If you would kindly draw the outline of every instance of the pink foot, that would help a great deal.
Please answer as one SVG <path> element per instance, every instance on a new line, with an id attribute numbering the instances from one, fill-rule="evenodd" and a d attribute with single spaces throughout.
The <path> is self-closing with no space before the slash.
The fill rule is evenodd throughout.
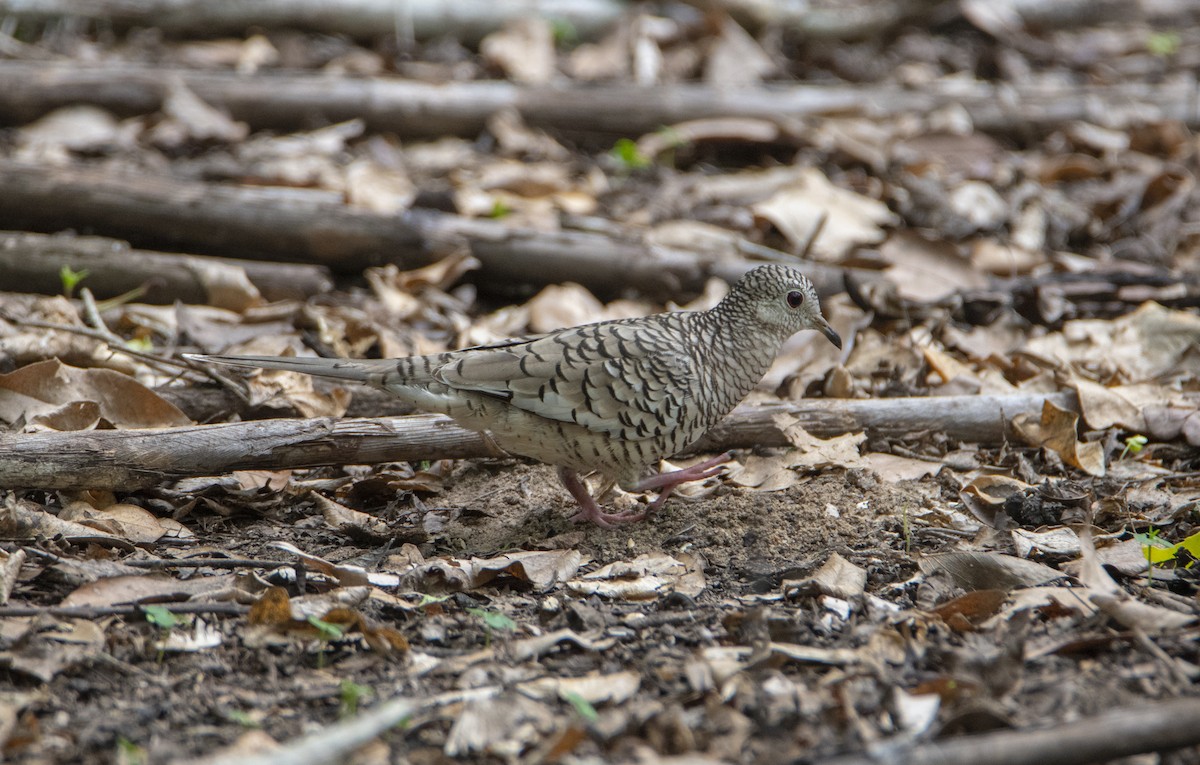
<path id="1" fill-rule="evenodd" d="M 659 495 L 645 510 L 614 513 L 604 512 L 587 490 L 586 486 L 575 471 L 561 466 L 558 471 L 559 478 L 582 509 L 570 519 L 575 522 L 590 521 L 603 528 L 611 528 L 615 525 L 642 521 L 661 507 L 676 487 L 684 483 L 711 478 L 721 473 L 723 465 L 732 459 L 732 452 L 726 452 L 716 457 L 679 470 L 648 477 L 630 488 L 635 491 L 661 490 Z"/>
<path id="2" fill-rule="evenodd" d="M 586 486 L 575 471 L 564 467 L 558 467 L 558 474 L 561 481 L 582 509 L 569 519 L 574 522 L 590 521 L 603 528 L 613 528 L 616 524 L 631 523 L 643 520 L 647 514 L 648 510 L 613 513 L 604 512 L 588 491 Z"/>

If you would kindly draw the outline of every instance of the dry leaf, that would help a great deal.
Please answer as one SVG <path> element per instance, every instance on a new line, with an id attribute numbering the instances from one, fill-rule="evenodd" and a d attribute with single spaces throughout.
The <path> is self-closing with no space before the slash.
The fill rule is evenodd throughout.
<path id="1" fill-rule="evenodd" d="M 1076 436 L 1078 415 L 1072 411 L 1061 409 L 1048 400 L 1044 404 L 1040 419 L 1036 421 L 1032 415 L 1019 415 L 1013 419 L 1013 427 L 1026 442 L 1033 446 L 1053 450 L 1065 462 L 1094 476 L 1101 477 L 1105 476 L 1105 461 L 1103 445 L 1097 442 L 1079 442 Z"/>

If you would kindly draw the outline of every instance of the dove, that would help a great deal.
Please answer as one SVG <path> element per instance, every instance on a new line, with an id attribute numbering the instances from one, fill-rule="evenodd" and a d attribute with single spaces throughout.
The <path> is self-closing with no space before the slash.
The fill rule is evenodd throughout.
<path id="1" fill-rule="evenodd" d="M 581 509 L 571 519 L 604 526 L 639 521 L 659 509 L 678 485 L 717 476 L 732 456 L 729 452 L 680 470 L 647 476 L 652 465 L 691 446 L 736 406 L 764 376 L 784 342 L 800 330 L 818 330 L 840 350 L 841 340 L 822 314 L 814 286 L 798 269 L 772 263 L 749 270 L 717 305 L 708 310 L 666 313 L 565 328 L 538 336 L 434 354 L 394 359 L 346 359 L 186 354 L 193 360 L 242 367 L 286 370 L 372 385 L 405 399 L 419 409 L 446 414 L 462 426 L 483 432 L 504 451 L 557 466 L 559 479 Z M 642 511 L 604 512 L 581 477 L 596 472 L 630 492 L 659 491 L 659 496 Z"/>

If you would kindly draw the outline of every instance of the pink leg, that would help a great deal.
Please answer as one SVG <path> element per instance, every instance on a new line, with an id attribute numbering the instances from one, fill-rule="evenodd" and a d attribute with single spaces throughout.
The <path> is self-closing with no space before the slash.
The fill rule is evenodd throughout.
<path id="1" fill-rule="evenodd" d="M 691 481 L 704 480 L 719 474 L 722 466 L 732 458 L 731 451 L 721 455 L 683 469 L 648 477 L 631 488 L 635 491 L 661 490 L 659 497 L 644 510 L 639 512 L 605 513 L 587 490 L 586 486 L 573 470 L 563 467 L 558 470 L 559 478 L 582 509 L 570 519 L 577 522 L 587 520 L 609 529 L 615 524 L 638 522 L 659 509 L 677 486 Z"/>
<path id="2" fill-rule="evenodd" d="M 637 512 L 605 513 L 589 493 L 586 486 L 574 470 L 564 467 L 558 467 L 558 475 L 561 481 L 581 508 L 579 512 L 572 516 L 570 520 L 574 522 L 590 521 L 604 528 L 611 528 L 617 524 L 634 522 L 642 520 L 646 516 L 646 511 Z"/>
<path id="3" fill-rule="evenodd" d="M 726 452 L 718 456 L 679 470 L 655 475 L 641 481 L 634 489 L 638 491 L 645 491 L 655 489 L 662 489 L 659 495 L 643 514 L 648 515 L 661 507 L 676 487 L 684 483 L 705 479 L 721 474 L 723 465 L 733 458 L 732 452 Z"/>

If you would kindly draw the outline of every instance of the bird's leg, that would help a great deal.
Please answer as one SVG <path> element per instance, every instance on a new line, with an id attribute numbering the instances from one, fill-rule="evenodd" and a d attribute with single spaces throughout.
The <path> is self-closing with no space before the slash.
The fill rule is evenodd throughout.
<path id="1" fill-rule="evenodd" d="M 677 486 L 689 482 L 708 479 L 721 473 L 723 465 L 733 458 L 733 452 L 726 452 L 715 457 L 682 469 L 665 473 L 660 473 L 642 480 L 631 489 L 635 491 L 647 491 L 655 489 L 661 489 L 659 496 L 651 503 L 643 515 L 647 515 L 659 509 Z"/>
<path id="2" fill-rule="evenodd" d="M 642 520 L 646 516 L 646 511 L 613 513 L 604 512 L 588 491 L 587 486 L 575 471 L 569 468 L 559 466 L 558 471 L 558 477 L 580 507 L 580 511 L 570 518 L 575 522 L 590 521 L 601 527 L 610 528 L 617 524 L 634 522 Z"/>

